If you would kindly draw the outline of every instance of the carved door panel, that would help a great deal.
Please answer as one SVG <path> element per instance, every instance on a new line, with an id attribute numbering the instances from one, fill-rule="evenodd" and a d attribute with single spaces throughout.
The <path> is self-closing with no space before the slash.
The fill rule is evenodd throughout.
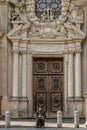
<path id="1" fill-rule="evenodd" d="M 63 61 L 62 57 L 61 59 L 50 59 L 52 58 L 46 59 L 48 58 L 42 59 L 36 58 L 35 57 L 33 66 L 34 68 L 33 78 L 34 92 L 34 97 L 33 95 L 34 103 L 34 113 L 39 105 L 40 106 L 43 107 L 46 112 L 47 112 L 47 116 L 50 117 L 55 117 L 56 115 L 57 110 L 62 110 L 63 98 L 62 99 L 63 95 Z"/>
<path id="2" fill-rule="evenodd" d="M 49 79 L 48 81 L 48 76 L 42 75 L 35 75 L 34 78 L 34 100 L 35 98 L 34 102 L 34 106 L 35 112 L 38 106 L 39 106 L 43 107 L 46 112 L 47 110 L 47 97 L 48 87 L 48 83 Z"/>

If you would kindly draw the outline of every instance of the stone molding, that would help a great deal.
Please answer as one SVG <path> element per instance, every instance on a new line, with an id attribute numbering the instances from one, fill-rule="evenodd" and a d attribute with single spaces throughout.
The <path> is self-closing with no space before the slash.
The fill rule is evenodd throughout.
<path id="1" fill-rule="evenodd" d="M 71 98 L 67 98 L 67 102 L 72 102 L 76 101 L 80 102 L 84 101 L 83 97 L 81 98 L 82 97 L 76 98 L 77 97 L 73 98 L 75 97 Z"/>

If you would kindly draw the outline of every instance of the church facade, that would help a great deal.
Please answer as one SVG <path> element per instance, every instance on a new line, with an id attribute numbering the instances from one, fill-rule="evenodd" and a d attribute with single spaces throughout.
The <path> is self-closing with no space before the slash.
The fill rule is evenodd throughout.
<path id="1" fill-rule="evenodd" d="M 64 118 L 72 118 L 75 110 L 79 110 L 80 117 L 84 117 L 85 113 L 84 104 L 84 94 L 86 93 L 87 87 L 87 41 L 86 37 L 87 31 L 87 4 L 86 0 L 25 0 L 0 0 L 0 115 L 3 116 L 5 115 L 5 111 L 10 110 L 12 118 L 25 118 L 34 117 L 35 112 L 38 107 L 42 107 L 46 112 L 47 118 L 55 118 L 58 110 L 62 110 Z"/>

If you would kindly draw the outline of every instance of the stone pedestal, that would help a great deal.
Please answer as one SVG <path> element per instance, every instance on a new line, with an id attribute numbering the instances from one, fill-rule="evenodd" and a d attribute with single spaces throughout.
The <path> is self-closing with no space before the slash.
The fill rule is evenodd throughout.
<path id="1" fill-rule="evenodd" d="M 14 118 L 27 118 L 28 116 L 28 110 L 29 112 L 28 108 L 29 110 L 28 105 L 29 101 L 26 99 L 14 99 L 10 100 L 10 105 L 11 117 Z"/>
<path id="2" fill-rule="evenodd" d="M 17 99 L 14 99 L 10 100 L 10 107 L 11 117 L 14 118 L 18 118 L 19 117 L 18 112 L 18 100 Z"/>
<path id="3" fill-rule="evenodd" d="M 67 99 L 67 108 L 66 117 L 70 118 L 68 117 L 73 118 L 74 114 L 74 111 L 78 111 L 79 112 L 79 116 L 83 118 L 84 116 L 84 104 L 83 99 Z"/>
<path id="4" fill-rule="evenodd" d="M 28 111 L 28 103 L 29 103 L 27 99 L 23 99 L 19 101 L 19 105 L 18 110 L 19 118 L 27 118 L 29 114 Z"/>

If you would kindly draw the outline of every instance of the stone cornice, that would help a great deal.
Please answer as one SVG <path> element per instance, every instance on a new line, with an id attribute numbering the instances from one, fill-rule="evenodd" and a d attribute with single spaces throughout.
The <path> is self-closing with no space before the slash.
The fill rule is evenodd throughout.
<path id="1" fill-rule="evenodd" d="M 85 37 L 73 37 L 73 40 L 76 42 L 80 42 L 80 43 L 84 40 L 86 36 L 85 34 Z"/>
<path id="2" fill-rule="evenodd" d="M 20 44 L 23 43 L 27 43 L 28 42 L 30 44 L 68 44 L 66 43 L 71 44 L 71 43 L 74 44 L 77 42 L 81 42 L 80 43 L 85 39 L 82 37 L 68 38 L 64 38 L 60 37 L 57 39 L 38 39 L 40 38 L 35 39 L 31 38 L 33 39 L 28 38 L 16 37 L 8 37 L 8 39 L 9 39 L 13 42 L 19 42 L 20 40 Z"/>
<path id="3" fill-rule="evenodd" d="M 21 41 L 23 43 L 27 43 L 29 40 L 29 38 L 22 38 Z"/>
<path id="4" fill-rule="evenodd" d="M 8 39 L 9 39 L 13 42 L 17 42 L 21 41 L 21 37 L 8 37 Z"/>

